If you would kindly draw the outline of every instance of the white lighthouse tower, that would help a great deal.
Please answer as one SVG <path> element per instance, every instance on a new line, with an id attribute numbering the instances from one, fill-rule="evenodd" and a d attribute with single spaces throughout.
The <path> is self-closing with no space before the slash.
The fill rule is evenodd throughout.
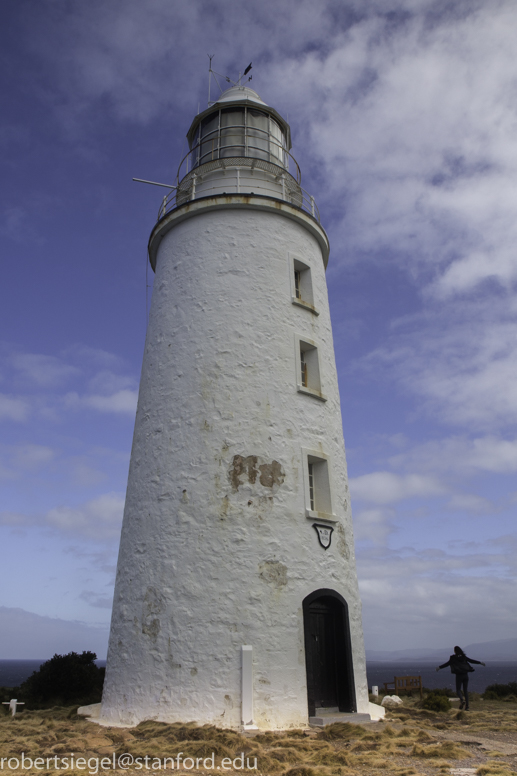
<path id="1" fill-rule="evenodd" d="M 286 121 L 250 88 L 235 85 L 195 118 L 188 133 L 190 151 L 175 194 L 165 200 L 149 241 L 150 262 L 156 274 L 142 371 L 117 574 L 101 723 L 134 725 L 143 720 L 194 721 L 236 728 L 283 729 L 369 711 L 363 638 L 340 407 L 325 275 L 330 246 L 313 199 L 301 189 L 299 167 L 290 155 L 290 130 Z"/>

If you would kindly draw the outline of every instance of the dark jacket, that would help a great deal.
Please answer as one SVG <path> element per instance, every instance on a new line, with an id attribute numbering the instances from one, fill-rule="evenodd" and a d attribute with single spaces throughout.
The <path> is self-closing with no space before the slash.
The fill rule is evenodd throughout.
<path id="1" fill-rule="evenodd" d="M 439 666 L 440 669 L 450 666 L 452 674 L 465 674 L 469 672 L 473 672 L 475 669 L 469 663 L 481 664 L 481 661 L 477 661 L 467 657 L 466 655 L 458 655 L 454 654 L 450 656 L 448 663 Z"/>

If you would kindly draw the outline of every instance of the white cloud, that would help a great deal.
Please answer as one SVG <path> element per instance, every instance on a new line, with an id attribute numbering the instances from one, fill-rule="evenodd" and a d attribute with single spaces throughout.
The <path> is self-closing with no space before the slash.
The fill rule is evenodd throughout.
<path id="1" fill-rule="evenodd" d="M 107 609 L 111 610 L 113 602 L 113 597 L 99 596 L 97 592 L 91 591 L 86 591 L 86 590 L 81 593 L 79 597 L 95 608 Z"/>
<path id="2" fill-rule="evenodd" d="M 79 369 L 71 365 L 65 363 L 57 357 L 40 354 L 18 353 L 13 356 L 13 363 L 16 370 L 27 380 L 39 386 L 46 387 L 55 386 L 66 381 L 79 373 Z"/>
<path id="3" fill-rule="evenodd" d="M 487 499 L 479 495 L 464 493 L 465 494 L 458 493 L 453 496 L 447 504 L 447 508 L 458 511 L 482 514 L 489 514 L 494 511 L 494 505 Z"/>
<path id="4" fill-rule="evenodd" d="M 0 420 L 10 420 L 22 422 L 27 420 L 30 410 L 30 405 L 26 400 L 9 396 L 4 394 L 0 394 Z"/>
<path id="5" fill-rule="evenodd" d="M 125 500 L 122 494 L 112 492 L 100 495 L 78 506 L 62 505 L 51 509 L 43 515 L 31 514 L 25 514 L 21 512 L 5 511 L 0 513 L 0 524 L 15 526 L 29 526 L 48 527 L 57 530 L 65 536 L 75 536 L 90 540 L 99 541 L 113 540 L 119 538 Z"/>
<path id="6" fill-rule="evenodd" d="M 123 414 L 135 415 L 138 396 L 138 391 L 126 390 L 118 391 L 110 396 L 94 395 L 82 397 L 81 402 L 85 405 L 101 412 Z"/>
<path id="7" fill-rule="evenodd" d="M 442 495 L 448 491 L 435 477 L 416 474 L 400 475 L 385 471 L 379 471 L 353 478 L 349 481 L 352 499 L 381 504 L 395 503 L 410 498 Z"/>
<path id="8" fill-rule="evenodd" d="M 489 277 L 496 277 L 506 286 L 517 277 L 516 245 L 517 229 L 517 201 L 513 193 L 517 154 L 514 93 L 517 68 L 513 53 L 512 30 L 516 20 L 515 9 L 503 4 L 490 4 L 460 18 L 435 18 L 433 25 L 426 24 L 425 15 L 417 12 L 402 25 L 390 27 L 386 15 L 361 19 L 348 32 L 331 36 L 328 55 L 310 54 L 303 63 L 300 81 L 314 98 L 309 140 L 324 164 L 328 199 L 340 199 L 347 206 L 342 225 L 343 241 L 349 257 L 362 260 L 371 252 L 382 254 L 382 262 L 396 260 L 415 273 L 433 271 L 432 285 L 447 293 L 468 291 Z"/>
<path id="9" fill-rule="evenodd" d="M 515 537 L 507 537 L 501 553 L 461 552 L 454 554 L 436 550 L 419 552 L 406 547 L 403 553 L 385 549 L 358 552 L 358 573 L 363 609 L 365 640 L 368 649 L 397 649 L 405 646 L 418 647 L 442 647 L 444 643 L 465 643 L 516 636 L 513 611 L 516 592 Z M 407 634 L 405 643 L 400 640 L 400 633 Z"/>
<path id="10" fill-rule="evenodd" d="M 49 463 L 54 459 L 56 454 L 54 450 L 47 446 L 26 443 L 18 446 L 12 449 L 11 454 L 16 465 L 19 468 L 27 470 L 37 469 Z"/>
<path id="11" fill-rule="evenodd" d="M 389 536 L 394 530 L 389 521 L 393 516 L 393 512 L 378 508 L 362 510 L 354 511 L 353 521 L 354 527 L 354 537 L 355 541 L 368 541 L 378 545 L 385 545 Z"/>
<path id="12" fill-rule="evenodd" d="M 75 344 L 65 348 L 62 352 L 63 359 L 72 363 L 81 365 L 81 368 L 106 370 L 110 371 L 116 369 L 120 370 L 126 366 L 124 359 L 119 355 L 99 348 L 95 348 L 84 344 Z"/>
<path id="13" fill-rule="evenodd" d="M 61 506 L 51 509 L 45 516 L 45 522 L 49 525 L 65 532 L 82 535 L 89 539 L 99 540 L 115 538 L 119 537 L 125 500 L 123 494 L 113 493 L 108 493 L 97 497 L 79 507 Z"/>
<path id="14" fill-rule="evenodd" d="M 404 393 L 410 393 L 419 399 L 420 413 L 424 410 L 451 425 L 468 427 L 471 433 L 506 431 L 517 424 L 517 391 L 513 390 L 517 369 L 517 341 L 515 337 L 517 318 L 514 301 L 505 298 L 488 296 L 464 305 L 458 304 L 451 310 L 440 306 L 396 322 L 382 345 L 357 362 L 356 370 L 365 374 L 394 380 Z"/>
<path id="15" fill-rule="evenodd" d="M 504 473 L 517 472 L 517 439 L 506 439 L 493 435 L 488 435 L 481 437 L 469 438 L 465 436 L 453 436 L 411 446 L 408 450 L 389 458 L 390 464 L 396 468 L 409 468 L 423 472 L 446 473 L 455 476 L 459 475 L 473 476 L 479 472 Z"/>
<path id="16" fill-rule="evenodd" d="M 116 373 L 109 369 L 104 369 L 95 373 L 89 381 L 88 385 L 90 393 L 95 394 L 110 395 L 123 390 L 134 387 L 135 382 L 134 378 L 122 374 Z"/>

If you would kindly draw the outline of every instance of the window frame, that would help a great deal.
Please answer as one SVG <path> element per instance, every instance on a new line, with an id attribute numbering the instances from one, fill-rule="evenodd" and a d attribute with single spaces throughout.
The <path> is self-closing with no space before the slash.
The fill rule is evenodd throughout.
<path id="1" fill-rule="evenodd" d="M 314 304 L 314 290 L 311 266 L 297 255 L 289 253 L 289 264 L 291 295 L 291 303 L 309 311 L 316 316 L 320 314 Z M 299 284 L 297 284 L 297 274 L 299 279 Z"/>
<path id="2" fill-rule="evenodd" d="M 331 470 L 331 457 L 320 450 L 302 448 L 303 477 L 304 491 L 305 514 L 307 519 L 322 521 L 329 524 L 335 524 L 337 520 L 333 508 L 333 500 L 332 496 L 333 490 Z M 318 490 L 320 494 L 320 506 L 325 508 L 318 509 Z"/>
<path id="3" fill-rule="evenodd" d="M 328 400 L 322 389 L 323 387 L 321 373 L 321 361 L 319 355 L 319 349 L 317 343 L 310 339 L 304 336 L 295 334 L 295 356 L 296 382 L 297 392 L 306 394 L 325 403 Z M 302 365 L 305 361 L 305 373 L 307 384 L 303 385 L 302 374 Z M 306 355 L 302 360 L 302 352 L 305 354 L 311 354 L 309 358 Z M 316 372 L 316 380 L 313 379 Z"/>

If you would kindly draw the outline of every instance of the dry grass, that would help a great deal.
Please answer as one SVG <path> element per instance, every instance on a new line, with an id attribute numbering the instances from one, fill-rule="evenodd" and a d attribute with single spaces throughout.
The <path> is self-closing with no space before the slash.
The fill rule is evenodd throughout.
<path id="1" fill-rule="evenodd" d="M 391 776 L 437 776 L 450 774 L 452 768 L 469 768 L 481 776 L 517 776 L 517 707 L 512 704 L 493 701 L 478 702 L 469 714 L 456 711 L 438 714 L 421 710 L 412 699 L 406 699 L 403 707 L 388 713 L 386 722 L 362 726 L 339 722 L 322 730 L 267 732 L 252 736 L 214 727 L 147 721 L 131 729 L 103 728 L 76 716 L 76 708 L 58 708 L 41 711 L 26 711 L 13 719 L 6 714 L 0 716 L 0 758 L 19 757 L 23 751 L 26 757 L 61 758 L 74 753 L 74 767 L 67 770 L 60 759 L 58 771 L 50 761 L 50 768 L 9 768 L 4 758 L 3 772 L 16 776 L 36 774 L 70 776 L 82 776 L 90 770 L 95 771 L 97 758 L 116 758 L 125 753 L 134 757 L 148 758 L 148 767 L 130 767 L 123 770 L 98 769 L 99 774 L 125 773 L 131 776 L 164 770 L 157 768 L 158 758 L 174 757 L 181 752 L 183 760 L 189 757 L 198 765 L 187 770 L 174 766 L 174 772 L 183 774 L 199 772 L 212 776 L 247 772 L 259 776 Z M 222 767 L 224 757 L 232 761 L 244 754 L 244 768 L 238 762 L 235 770 Z M 94 764 L 89 767 L 75 767 L 78 756 Z M 476 738 L 489 737 L 491 746 L 482 749 Z M 247 771 L 246 758 L 253 767 L 256 758 L 257 768 Z M 515 755 L 507 748 L 513 744 Z"/>

